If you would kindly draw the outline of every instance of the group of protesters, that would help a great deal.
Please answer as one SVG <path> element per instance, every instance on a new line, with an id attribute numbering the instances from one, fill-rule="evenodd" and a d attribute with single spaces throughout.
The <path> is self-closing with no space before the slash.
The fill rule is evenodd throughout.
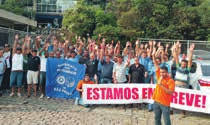
<path id="1" fill-rule="evenodd" d="M 142 41 L 136 40 L 134 45 L 133 43 L 128 41 L 122 50 L 120 41 L 116 42 L 112 41 L 110 42 L 103 38 L 96 41 L 90 38 L 83 40 L 79 37 L 76 37 L 76 44 L 72 43 L 71 40 L 60 41 L 56 35 L 49 35 L 45 40 L 40 36 L 36 37 L 34 45 L 31 42 L 31 36 L 26 35 L 24 39 L 20 39 L 18 34 L 16 34 L 14 40 L 11 50 L 9 44 L 5 44 L 4 48 L 0 50 L 0 83 L 9 85 L 12 89 L 10 96 L 15 96 L 15 88 L 17 88 L 17 96 L 21 97 L 21 89 L 27 89 L 27 97 L 31 97 L 31 89 L 33 85 L 33 92 L 34 96 L 37 96 L 37 89 L 41 92 L 40 98 L 43 98 L 45 94 L 46 74 L 46 68 L 47 58 L 54 58 L 67 60 L 84 65 L 86 68 L 86 73 L 85 78 L 78 83 L 76 90 L 82 93 L 82 84 L 120 84 L 118 83 L 152 84 L 161 83 L 162 79 L 166 85 L 167 78 L 175 81 L 174 84 L 171 80 L 170 84 L 173 84 L 177 87 L 186 88 L 190 87 L 188 83 L 189 79 L 190 68 L 192 64 L 192 56 L 194 47 L 193 43 L 189 49 L 189 55 L 181 54 L 181 43 L 178 41 L 172 45 L 162 43 L 150 40 L 145 43 L 140 43 Z M 159 92 L 166 91 L 169 97 L 174 90 L 173 85 L 171 85 L 171 89 L 169 86 L 160 88 L 164 89 Z M 149 104 L 149 111 L 155 110 L 155 106 L 153 104 Z M 158 97 L 153 95 L 153 99 L 159 104 L 164 105 L 164 103 L 158 102 Z M 166 71 L 165 77 L 163 71 L 161 75 L 161 70 Z M 171 105 L 165 102 L 166 106 L 170 106 Z M 157 89 L 155 93 L 160 94 Z"/>

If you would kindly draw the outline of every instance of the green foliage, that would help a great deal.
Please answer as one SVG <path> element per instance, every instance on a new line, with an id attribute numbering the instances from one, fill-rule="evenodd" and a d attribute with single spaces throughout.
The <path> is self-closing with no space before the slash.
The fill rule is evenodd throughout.
<path id="1" fill-rule="evenodd" d="M 151 38 L 180 39 L 203 40 L 210 40 L 210 24 L 209 26 L 210 18 L 210 0 L 115 0 L 108 3 L 105 10 L 103 8 L 97 7 L 92 4 L 88 4 L 88 5 L 84 2 L 80 2 L 75 8 L 70 10 L 65 14 L 63 22 L 63 26 L 67 26 L 71 31 L 84 36 L 88 33 L 96 39 L 97 39 L 99 33 L 103 36 L 101 37 L 105 37 L 109 40 L 113 40 L 112 39 L 124 41 L 129 40 L 133 40 L 140 37 L 145 38 Z"/>
<path id="2" fill-rule="evenodd" d="M 3 5 L 0 5 L 0 9 L 4 9 L 8 11 L 12 12 L 16 14 L 28 17 L 30 17 L 29 15 L 34 12 L 30 12 L 24 8 L 26 7 L 26 6 L 30 4 L 31 6 L 33 2 L 33 0 L 6 0 Z"/>
<path id="3" fill-rule="evenodd" d="M 68 27 L 69 30 L 79 35 L 86 36 L 87 33 L 93 34 L 92 33 L 94 29 L 95 21 L 95 14 L 96 9 L 90 6 L 89 5 L 85 6 L 78 4 L 75 8 L 70 10 L 64 14 L 63 25 L 64 27 Z"/>

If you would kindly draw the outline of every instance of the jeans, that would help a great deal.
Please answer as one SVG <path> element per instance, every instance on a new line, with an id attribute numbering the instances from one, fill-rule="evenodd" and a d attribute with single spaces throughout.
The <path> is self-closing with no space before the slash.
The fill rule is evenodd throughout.
<path id="1" fill-rule="evenodd" d="M 155 125 L 161 125 L 161 117 L 163 113 L 163 117 L 165 125 L 171 125 L 170 114 L 170 107 L 169 106 L 165 106 L 157 102 L 154 102 L 154 106 L 155 120 Z"/>
<path id="2" fill-rule="evenodd" d="M 2 83 L 3 77 L 3 75 L 0 75 L 0 88 Z"/>
<path id="3" fill-rule="evenodd" d="M 111 84 L 112 83 L 112 79 L 106 78 L 102 78 L 101 81 L 102 84 L 106 83 Z"/>
<path id="4" fill-rule="evenodd" d="M 149 104 L 148 105 L 148 110 L 153 110 L 154 109 L 154 105 L 155 104 L 151 103 Z"/>
<path id="5" fill-rule="evenodd" d="M 2 87 L 1 86 L 3 79 L 3 75 L 0 75 L 0 88 Z M 1 88 L 0 90 L 0 93 L 2 93 Z"/>
<path id="6" fill-rule="evenodd" d="M 10 80 L 10 87 L 21 87 L 22 86 L 23 72 L 21 71 L 22 72 L 18 71 L 11 71 Z"/>
<path id="7" fill-rule="evenodd" d="M 46 84 L 46 72 L 42 72 L 41 70 L 40 75 L 40 80 L 39 78 L 40 82 L 39 80 L 40 86 L 44 88 Z"/>
<path id="8" fill-rule="evenodd" d="M 75 105 L 79 105 L 77 104 L 84 106 L 84 107 L 88 107 L 88 104 L 84 104 L 83 102 L 83 98 L 76 98 L 75 103 Z"/>

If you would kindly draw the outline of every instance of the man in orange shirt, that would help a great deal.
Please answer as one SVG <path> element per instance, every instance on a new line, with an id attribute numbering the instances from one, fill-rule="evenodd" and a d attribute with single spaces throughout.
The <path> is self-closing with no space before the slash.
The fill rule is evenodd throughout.
<path id="1" fill-rule="evenodd" d="M 77 86 L 76 90 L 80 92 L 80 98 L 76 98 L 75 104 L 77 105 L 78 104 L 82 105 L 86 107 L 88 107 L 88 105 L 84 104 L 82 99 L 83 85 L 84 84 L 96 84 L 94 82 L 90 80 L 90 78 L 89 74 L 85 74 L 85 76 L 83 80 L 79 81 L 78 85 Z"/>
<path id="2" fill-rule="evenodd" d="M 170 103 L 171 97 L 173 93 L 175 90 L 175 84 L 173 80 L 169 75 L 168 72 L 168 68 L 165 66 L 163 66 L 159 67 L 156 63 L 155 65 L 156 69 L 156 73 L 157 81 L 159 82 L 157 82 L 155 90 L 153 94 L 154 105 L 155 121 L 155 125 L 161 125 L 161 117 L 163 113 L 163 117 L 165 124 L 166 125 L 171 125 L 170 114 Z"/>

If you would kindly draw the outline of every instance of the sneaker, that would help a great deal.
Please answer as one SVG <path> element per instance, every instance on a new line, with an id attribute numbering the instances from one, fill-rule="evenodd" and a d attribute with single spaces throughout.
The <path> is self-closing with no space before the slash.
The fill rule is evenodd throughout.
<path id="1" fill-rule="evenodd" d="M 14 96 L 14 93 L 12 93 L 11 92 L 10 97 Z"/>
<path id="2" fill-rule="evenodd" d="M 17 97 L 21 97 L 21 94 L 20 93 L 16 94 L 19 96 Z"/>
<path id="3" fill-rule="evenodd" d="M 149 109 L 148 112 L 153 112 L 153 109 Z"/>
<path id="4" fill-rule="evenodd" d="M 41 94 L 40 98 L 41 100 L 44 96 L 45 95 Z"/>

